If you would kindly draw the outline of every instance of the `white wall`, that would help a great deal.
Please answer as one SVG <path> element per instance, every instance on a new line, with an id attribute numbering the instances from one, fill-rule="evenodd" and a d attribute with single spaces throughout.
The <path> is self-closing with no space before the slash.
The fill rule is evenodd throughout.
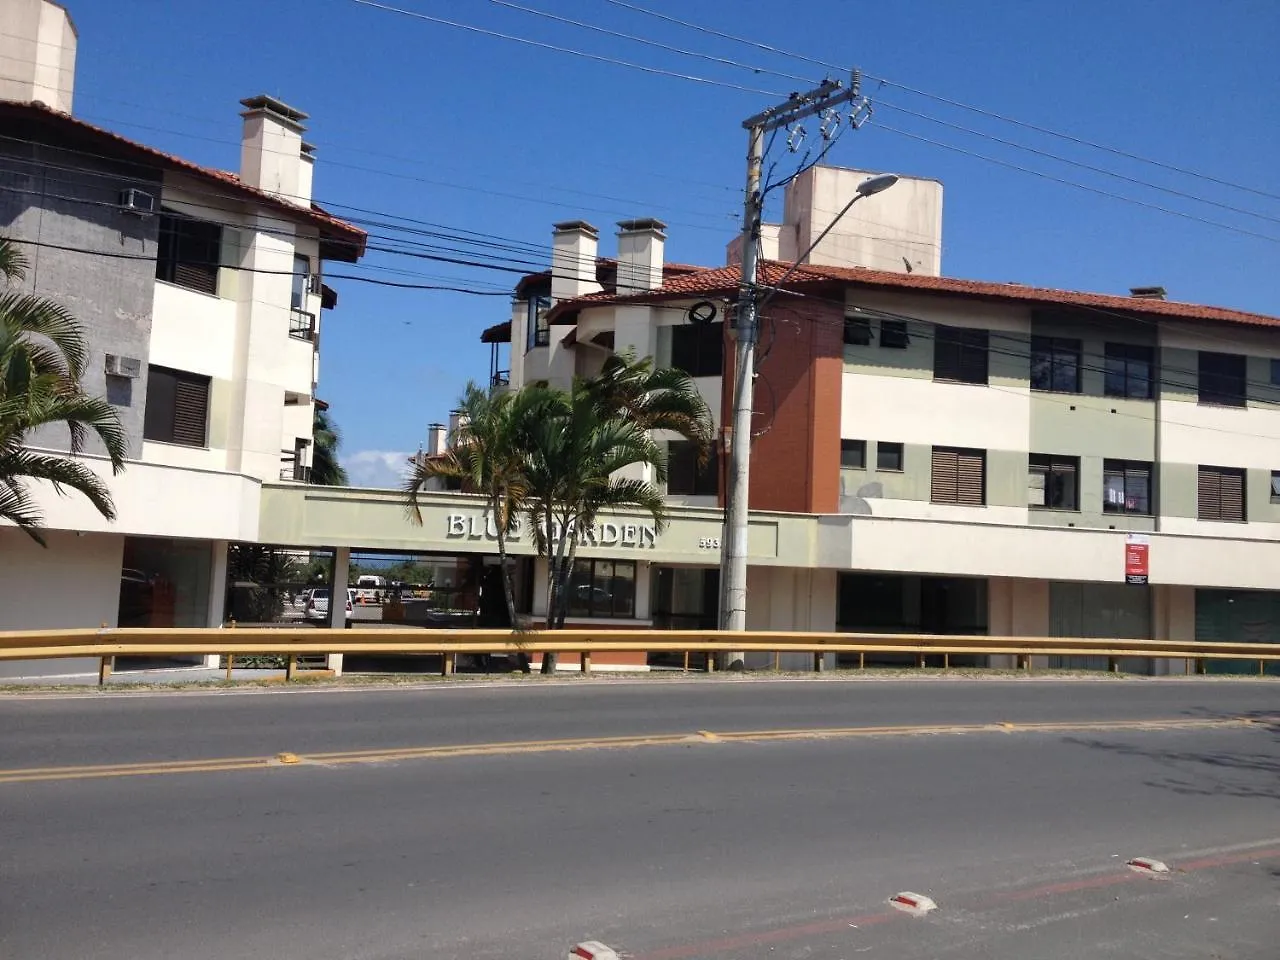
<path id="1" fill-rule="evenodd" d="M 113 476 L 106 458 L 85 456 L 81 459 L 108 484 L 118 514 L 115 522 L 105 520 L 83 496 L 69 491 L 61 497 L 48 484 L 33 483 L 28 486 L 52 529 L 210 539 L 252 540 L 257 537 L 261 486 L 255 479 L 225 472 L 164 466 L 153 463 L 129 461 L 124 472 Z"/>
<path id="2" fill-rule="evenodd" d="M 236 306 L 234 301 L 208 295 L 163 282 L 156 282 L 155 289 L 149 363 L 226 380 L 232 379 L 236 338 Z"/>
<path id="3" fill-rule="evenodd" d="M 16 529 L 0 526 L 0 629 L 61 629 L 97 627 L 104 623 L 115 627 L 117 620 L 124 538 L 121 534 L 76 533 L 50 530 L 44 533 L 49 549 L 42 548 Z"/>

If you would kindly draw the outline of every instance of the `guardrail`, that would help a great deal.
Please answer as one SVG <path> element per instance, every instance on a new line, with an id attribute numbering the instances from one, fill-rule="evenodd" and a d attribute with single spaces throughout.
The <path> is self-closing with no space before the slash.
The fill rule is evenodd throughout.
<path id="1" fill-rule="evenodd" d="M 909 654 L 923 667 L 927 656 L 941 656 L 947 668 L 952 655 L 1014 656 L 1019 667 L 1030 670 L 1032 656 L 1105 656 L 1114 671 L 1120 658 L 1180 659 L 1201 673 L 1207 660 L 1254 660 L 1262 674 L 1268 662 L 1280 662 L 1280 644 L 1108 639 L 754 631 L 626 630 L 591 630 L 527 631 L 456 629 L 329 629 L 309 627 L 233 628 L 115 628 L 27 631 L 0 631 L 0 660 L 88 657 L 101 658 L 100 683 L 109 676 L 113 658 L 224 654 L 230 662 L 235 655 L 287 656 L 287 677 L 293 678 L 298 656 L 321 654 L 422 654 L 442 656 L 441 673 L 453 673 L 457 654 L 563 653 L 580 655 L 582 672 L 590 672 L 592 653 L 705 653 L 708 669 L 714 669 L 714 653 L 734 651 L 775 653 L 809 653 L 814 656 L 814 669 L 821 670 L 825 653 L 858 654 L 861 667 L 867 654 Z"/>

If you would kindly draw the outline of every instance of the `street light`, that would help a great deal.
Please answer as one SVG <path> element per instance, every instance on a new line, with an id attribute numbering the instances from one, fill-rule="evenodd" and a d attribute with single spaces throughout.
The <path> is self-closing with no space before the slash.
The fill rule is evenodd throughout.
<path id="1" fill-rule="evenodd" d="M 751 420 L 753 406 L 754 350 L 759 312 L 798 269 L 856 202 L 892 187 L 900 179 L 896 174 L 886 173 L 869 177 L 857 186 L 853 197 L 810 245 L 771 286 L 769 293 L 759 300 L 755 277 L 754 239 L 758 236 L 761 213 L 758 192 L 749 187 L 745 221 L 742 290 L 748 299 L 740 315 L 739 348 L 735 377 L 729 481 L 726 485 L 725 524 L 725 543 L 721 561 L 721 584 L 720 625 L 723 630 L 744 631 L 746 620 L 747 543 L 749 521 L 748 497 L 750 464 Z M 758 173 L 761 128 L 752 129 L 752 172 Z M 741 664 L 745 655 L 739 651 L 725 654 L 724 667 L 732 668 Z"/>

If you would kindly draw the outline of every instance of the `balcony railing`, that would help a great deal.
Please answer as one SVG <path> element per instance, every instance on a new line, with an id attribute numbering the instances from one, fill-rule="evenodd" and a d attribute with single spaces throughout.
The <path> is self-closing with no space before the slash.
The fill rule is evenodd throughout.
<path id="1" fill-rule="evenodd" d="M 314 314 L 295 308 L 290 313 L 289 337 L 314 343 L 316 336 L 316 319 Z"/>
<path id="2" fill-rule="evenodd" d="M 280 479 L 287 481 L 294 481 L 306 483 L 310 483 L 311 468 L 304 465 L 293 464 L 282 466 L 280 470 Z"/>

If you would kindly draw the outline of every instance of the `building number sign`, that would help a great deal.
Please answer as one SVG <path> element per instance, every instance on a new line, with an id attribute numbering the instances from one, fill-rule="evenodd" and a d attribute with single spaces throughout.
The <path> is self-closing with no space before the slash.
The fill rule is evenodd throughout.
<path id="1" fill-rule="evenodd" d="M 721 545 L 721 541 L 719 537 L 704 537 L 699 539 L 699 547 L 702 549 L 719 549 Z"/>

